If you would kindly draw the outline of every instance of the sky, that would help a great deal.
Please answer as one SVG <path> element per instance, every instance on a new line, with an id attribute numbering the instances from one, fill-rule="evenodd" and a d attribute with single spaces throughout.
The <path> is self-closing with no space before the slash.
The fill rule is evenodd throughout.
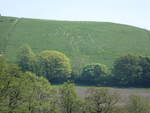
<path id="1" fill-rule="evenodd" d="M 111 22 L 125 24 L 131 25 L 143 28 L 150 30 L 150 0 L 0 0 L 0 14 L 4 16 L 24 17 L 29 18 L 49 19 L 50 20 L 61 20 L 80 21 L 92 21 L 107 22 Z"/>

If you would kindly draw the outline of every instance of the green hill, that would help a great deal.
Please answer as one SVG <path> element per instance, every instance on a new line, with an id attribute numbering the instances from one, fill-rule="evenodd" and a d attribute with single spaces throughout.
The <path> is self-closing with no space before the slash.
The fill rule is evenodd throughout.
<path id="1" fill-rule="evenodd" d="M 85 22 L 63 21 L 44 20 L 36 19 L 14 18 L 10 17 L 0 17 L 0 51 L 6 51 L 6 55 L 13 61 L 16 61 L 15 57 L 19 47 L 24 44 L 29 44 L 35 53 L 44 50 L 57 50 L 66 54 L 70 58 L 75 69 L 80 69 L 83 65 L 96 62 L 100 63 L 105 64 L 110 67 L 112 66 L 113 62 L 116 57 L 130 53 L 139 55 L 150 55 L 150 31 L 143 29 L 126 25 L 118 24 L 103 22 Z"/>
<path id="2" fill-rule="evenodd" d="M 6 50 L 6 48 L 8 40 L 9 34 L 10 34 L 12 29 L 13 29 L 13 27 L 16 22 L 16 18 L 10 17 L 4 17 L 0 16 L 0 52 L 2 52 Z"/>

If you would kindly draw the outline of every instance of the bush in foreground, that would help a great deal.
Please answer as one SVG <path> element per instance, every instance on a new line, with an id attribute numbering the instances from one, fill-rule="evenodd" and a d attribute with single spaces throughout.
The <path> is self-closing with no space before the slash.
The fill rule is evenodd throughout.
<path id="1" fill-rule="evenodd" d="M 131 95 L 130 98 L 130 100 L 127 106 L 128 112 L 131 113 L 150 113 L 150 102 L 149 104 L 148 100 L 144 99 L 141 97 L 137 95 Z"/>
<path id="2" fill-rule="evenodd" d="M 119 100 L 119 98 L 118 94 L 114 93 L 110 93 L 107 89 L 101 88 L 90 88 L 88 91 L 87 96 L 85 100 L 86 104 L 87 102 L 86 107 L 86 113 L 116 113 L 116 107 L 115 107 Z"/>
<path id="3" fill-rule="evenodd" d="M 54 88 L 53 90 L 49 82 L 45 78 L 36 76 L 35 74 L 28 72 L 25 73 L 20 71 L 20 70 L 17 65 L 7 63 L 5 59 L 0 57 L 0 100 L 0 112 L 3 113 L 45 113 L 51 113 L 51 111 L 57 111 L 52 107 L 53 105 L 53 99 L 55 95 L 56 94 Z"/>
<path id="4" fill-rule="evenodd" d="M 81 101 L 79 97 L 78 97 L 76 92 L 75 89 L 75 85 L 73 83 L 67 82 L 63 84 L 59 89 L 59 97 L 60 95 L 59 99 L 60 103 L 59 102 L 60 108 L 62 113 L 79 113 L 81 110 L 81 106 L 82 108 L 81 103 Z"/>

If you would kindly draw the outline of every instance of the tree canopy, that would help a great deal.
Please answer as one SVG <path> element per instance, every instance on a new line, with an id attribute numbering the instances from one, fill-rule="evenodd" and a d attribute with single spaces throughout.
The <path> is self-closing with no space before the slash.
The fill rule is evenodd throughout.
<path id="1" fill-rule="evenodd" d="M 32 51 L 32 50 L 29 45 L 22 45 L 24 46 L 20 47 L 20 50 L 18 54 L 18 58 L 16 59 L 18 59 L 17 63 L 21 68 L 23 72 L 29 71 L 33 72 L 35 67 L 35 63 L 34 65 L 35 61 L 35 55 Z"/>
<path id="2" fill-rule="evenodd" d="M 102 64 L 91 64 L 86 66 L 85 66 L 82 71 L 81 78 L 81 80 L 87 83 L 97 84 L 101 84 L 103 80 L 108 74 L 108 70 L 106 66 Z"/>
<path id="3" fill-rule="evenodd" d="M 113 72 L 118 83 L 122 85 L 135 86 L 142 86 L 149 87 L 150 85 L 150 57 L 140 56 L 132 55 L 128 54 L 130 55 L 123 56 L 119 58 L 115 61 L 114 66 Z"/>
<path id="4" fill-rule="evenodd" d="M 48 51 L 44 51 L 38 54 L 37 56 L 39 68 L 39 73 L 37 74 L 44 75 L 49 81 L 53 82 L 54 81 L 58 81 L 62 80 L 61 81 L 65 80 L 69 77 L 70 77 L 71 72 L 72 70 L 69 58 L 62 53 L 57 51 L 50 51 L 46 50 Z"/>

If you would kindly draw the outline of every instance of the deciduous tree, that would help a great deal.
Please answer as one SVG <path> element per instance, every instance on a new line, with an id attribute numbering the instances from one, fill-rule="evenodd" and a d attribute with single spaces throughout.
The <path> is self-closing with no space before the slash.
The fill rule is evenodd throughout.
<path id="1" fill-rule="evenodd" d="M 38 55 L 38 59 L 39 73 L 38 72 L 39 75 L 43 75 L 51 82 L 55 82 L 62 81 L 66 80 L 69 76 L 70 78 L 71 71 L 72 71 L 70 62 L 69 58 L 62 53 L 57 51 L 44 51 L 39 54 Z"/>
<path id="2" fill-rule="evenodd" d="M 31 47 L 27 45 L 23 45 L 20 49 L 20 51 L 19 51 L 17 59 L 18 59 L 17 62 L 18 64 L 21 68 L 23 72 L 29 71 L 34 72 L 36 67 L 35 62 L 36 58 L 34 53 L 33 53 L 31 48 L 29 48 Z"/>
<path id="3" fill-rule="evenodd" d="M 108 74 L 108 70 L 106 66 L 101 64 L 90 64 L 92 65 L 88 65 L 83 68 L 81 76 L 81 80 L 87 83 L 96 84 L 102 84 L 106 81 L 104 81 L 105 78 Z"/>
<path id="4" fill-rule="evenodd" d="M 81 102 L 77 95 L 75 91 L 75 87 L 74 84 L 67 82 L 66 83 L 65 82 L 59 90 L 60 99 L 59 97 L 60 101 L 60 106 L 62 113 L 78 113 L 80 111 L 81 107 Z"/>
<path id="5" fill-rule="evenodd" d="M 101 88 L 90 88 L 88 91 L 86 99 L 87 106 L 86 109 L 87 110 L 86 113 L 114 113 L 115 109 L 115 106 L 118 101 L 119 101 L 119 97 L 118 94 L 114 93 L 111 94 L 107 89 Z"/>

